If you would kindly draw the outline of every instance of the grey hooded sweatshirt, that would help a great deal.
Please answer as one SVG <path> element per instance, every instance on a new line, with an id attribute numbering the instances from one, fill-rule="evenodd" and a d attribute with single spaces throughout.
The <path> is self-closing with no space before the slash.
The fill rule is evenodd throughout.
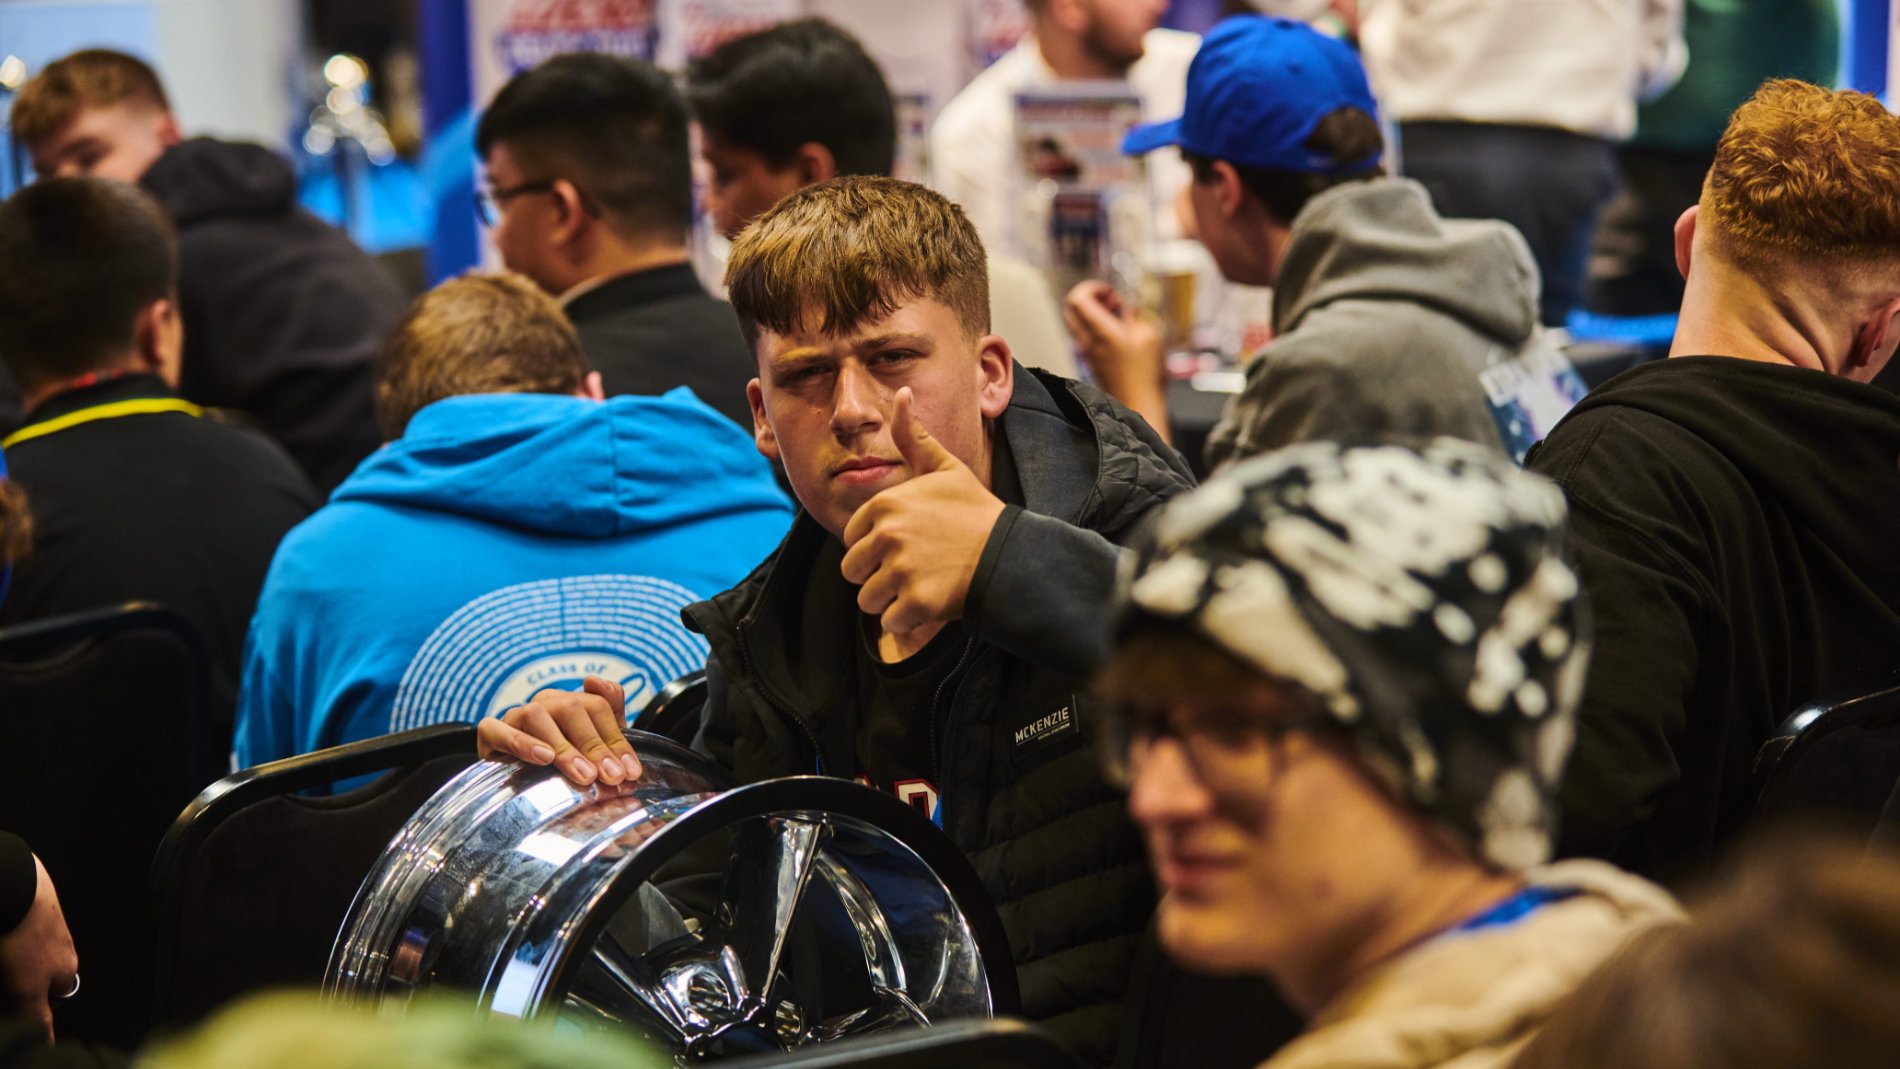
<path id="1" fill-rule="evenodd" d="M 1528 247 L 1514 227 L 1492 220 L 1445 220 L 1436 213 L 1424 188 L 1409 179 L 1383 178 L 1337 186 L 1312 198 L 1295 219 L 1273 297 L 1274 341 L 1248 370 L 1246 383 L 1210 436 L 1206 453 L 1210 466 L 1307 440 L 1399 435 L 1426 437 L 1448 435 L 1504 449 L 1481 375 L 1517 359 L 1532 368 L 1553 369 L 1568 365 L 1538 328 L 1539 277 Z"/>

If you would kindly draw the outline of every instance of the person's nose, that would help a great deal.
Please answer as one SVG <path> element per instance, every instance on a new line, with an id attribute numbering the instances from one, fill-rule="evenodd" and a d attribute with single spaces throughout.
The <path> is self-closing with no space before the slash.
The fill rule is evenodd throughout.
<path id="1" fill-rule="evenodd" d="M 1180 740 L 1163 736 L 1148 743 L 1135 769 L 1128 805 L 1132 819 L 1152 830 L 1203 818 L 1214 810 L 1214 798 L 1201 781 Z"/>
<path id="2" fill-rule="evenodd" d="M 832 423 L 833 431 L 841 438 L 848 438 L 874 430 L 884 422 L 890 400 L 882 386 L 873 375 L 855 360 L 845 360 L 836 376 Z"/>

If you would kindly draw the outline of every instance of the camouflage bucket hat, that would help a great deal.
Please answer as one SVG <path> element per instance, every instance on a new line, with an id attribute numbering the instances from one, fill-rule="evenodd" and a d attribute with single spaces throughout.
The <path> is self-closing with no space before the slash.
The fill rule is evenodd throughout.
<path id="1" fill-rule="evenodd" d="M 1512 870 L 1548 859 L 1555 825 L 1555 792 L 1570 748 L 1587 649 L 1577 578 L 1564 560 L 1566 504 L 1557 486 L 1476 445 L 1442 437 L 1421 446 L 1304 444 L 1238 463 L 1166 507 L 1124 576 L 1117 621 L 1120 633 L 1154 619 L 1187 627 L 1267 675 L 1302 691 L 1353 740 L 1361 757 L 1402 797 L 1464 838 L 1480 856 Z"/>

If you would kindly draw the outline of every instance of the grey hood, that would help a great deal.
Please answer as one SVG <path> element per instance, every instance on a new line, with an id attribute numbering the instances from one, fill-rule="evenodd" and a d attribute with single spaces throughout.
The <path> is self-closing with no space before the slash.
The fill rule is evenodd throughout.
<path id="1" fill-rule="evenodd" d="M 1408 300 L 1437 310 L 1514 349 L 1524 343 L 1537 327 L 1540 279 L 1526 241 L 1513 226 L 1494 220 L 1447 220 L 1439 217 L 1423 187 L 1408 179 L 1384 178 L 1338 186 L 1313 197 L 1297 216 L 1274 291 L 1273 323 L 1276 336 L 1293 332 L 1308 313 L 1335 301 L 1355 298 Z"/>

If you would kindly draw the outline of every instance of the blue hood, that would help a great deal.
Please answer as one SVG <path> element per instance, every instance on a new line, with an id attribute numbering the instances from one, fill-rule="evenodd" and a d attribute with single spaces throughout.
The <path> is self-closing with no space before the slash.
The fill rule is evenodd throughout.
<path id="1" fill-rule="evenodd" d="M 786 506 L 786 500 L 748 434 L 682 387 L 660 396 L 618 396 L 601 403 L 575 397 L 543 394 L 487 394 L 452 397 L 424 407 L 410 421 L 403 437 L 374 452 L 332 493 L 331 502 L 361 501 L 439 511 L 536 532 L 576 537 L 601 538 L 672 526 L 694 519 L 765 505 Z M 547 472 L 599 473 L 588 480 L 549 479 Z"/>

